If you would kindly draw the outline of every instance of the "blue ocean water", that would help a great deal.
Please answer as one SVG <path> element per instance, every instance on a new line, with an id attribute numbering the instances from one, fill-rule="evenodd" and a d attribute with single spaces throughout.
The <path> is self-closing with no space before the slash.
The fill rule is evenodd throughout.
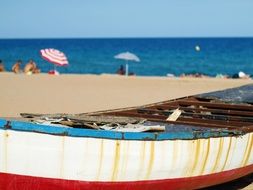
<path id="1" fill-rule="evenodd" d="M 113 59 L 115 55 L 122 52 L 129 51 L 137 55 L 142 61 L 138 63 L 134 62 L 129 62 L 129 71 L 142 76 L 166 76 L 168 72 L 178 76 L 183 73 L 201 73 L 213 76 L 219 73 L 231 75 L 240 71 L 253 75 L 253 38 L 138 38 L 120 39 L 116 38 L 114 39 L 4 39 L 0 40 L 0 59 L 4 62 L 6 69 L 10 71 L 12 66 L 17 59 L 21 59 L 24 64 L 30 59 L 34 59 L 38 66 L 43 72 L 47 72 L 51 69 L 53 69 L 53 65 L 42 59 L 39 53 L 40 49 L 47 48 L 55 48 L 64 52 L 67 56 L 70 64 L 66 67 L 60 67 L 56 68 L 62 73 L 95 74 L 109 73 L 114 74 L 120 65 L 126 63 L 122 60 Z M 195 46 L 200 46 L 200 51 L 196 51 Z"/>

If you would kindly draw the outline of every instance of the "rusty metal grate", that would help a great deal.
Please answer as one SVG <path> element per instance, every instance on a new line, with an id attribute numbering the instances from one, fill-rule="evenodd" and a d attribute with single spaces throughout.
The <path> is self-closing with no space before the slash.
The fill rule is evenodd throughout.
<path id="1" fill-rule="evenodd" d="M 105 112 L 101 112 L 98 114 L 105 115 L 135 117 L 142 118 L 151 121 L 167 123 L 176 124 L 192 125 L 197 126 L 213 128 L 225 128 L 229 130 L 240 130 L 246 132 L 253 131 L 253 105 L 249 104 L 238 104 L 226 103 L 219 101 L 211 99 L 199 98 L 192 96 L 193 97 L 188 97 L 170 101 L 166 101 L 164 102 L 136 108 Z M 171 113 L 172 114 L 175 109 L 178 109 L 182 111 L 182 113 L 176 121 L 165 121 Z"/>

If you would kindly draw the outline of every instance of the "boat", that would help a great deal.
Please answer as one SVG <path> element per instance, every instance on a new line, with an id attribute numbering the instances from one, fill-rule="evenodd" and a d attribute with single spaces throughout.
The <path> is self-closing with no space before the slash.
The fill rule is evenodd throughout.
<path id="1" fill-rule="evenodd" d="M 22 113 L 20 118 L 0 118 L 0 190 L 16 190 L 24 189 L 49 190 L 62 189 L 66 190 L 99 189 L 112 190 L 116 189 L 147 190 L 152 189 L 183 190 L 198 189 L 234 180 L 253 172 L 253 84 L 240 87 L 185 97 L 142 106 L 96 112 L 76 114 L 40 114 Z"/>

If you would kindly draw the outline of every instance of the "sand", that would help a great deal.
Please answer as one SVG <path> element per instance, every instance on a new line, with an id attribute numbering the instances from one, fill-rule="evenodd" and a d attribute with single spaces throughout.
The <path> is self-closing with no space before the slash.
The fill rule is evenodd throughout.
<path id="1" fill-rule="evenodd" d="M 133 76 L 129 77 L 112 75 L 67 75 L 53 76 L 46 74 L 29 75 L 8 73 L 0 73 L 0 85 L 1 89 L 0 100 L 0 117 L 17 117 L 21 113 L 82 113 L 116 108 L 138 106 L 161 101 L 171 99 L 207 92 L 240 86 L 247 84 L 252 83 L 252 80 L 235 79 L 197 78 L 177 78 L 155 77 L 137 77 Z M 253 176 L 242 179 L 239 184 L 247 189 L 253 189 L 252 185 L 245 187 L 253 181 Z M 224 187 L 224 189 L 239 189 L 232 182 Z"/>
<path id="2" fill-rule="evenodd" d="M 234 87 L 253 82 L 250 80 L 241 80 L 206 78 L 202 79 L 190 78 L 140 77 L 129 77 L 113 75 L 67 75 L 53 76 L 46 74 L 29 75 L 8 73 L 0 73 L 0 85 L 1 89 L 0 102 L 1 106 L 0 111 L 0 116 L 8 117 L 17 116 L 22 112 L 43 113 L 81 113 L 109 109 L 137 106 L 190 95 L 211 91 Z"/>

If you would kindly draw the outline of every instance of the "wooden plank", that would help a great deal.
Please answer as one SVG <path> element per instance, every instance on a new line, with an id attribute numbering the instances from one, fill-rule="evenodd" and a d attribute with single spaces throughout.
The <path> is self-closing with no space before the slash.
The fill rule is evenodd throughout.
<path id="1" fill-rule="evenodd" d="M 231 104 L 219 103 L 207 102 L 193 101 L 179 100 L 178 103 L 179 106 L 201 106 L 209 108 L 214 108 L 225 109 L 238 110 L 242 111 L 244 110 L 249 111 L 253 111 L 253 106 L 251 105 L 245 105 Z"/>
<path id="2" fill-rule="evenodd" d="M 57 119 L 64 118 L 64 119 L 78 122 L 82 123 L 85 122 L 104 123 L 113 123 L 126 124 L 131 123 L 131 124 L 143 122 L 141 119 L 132 117 L 118 117 L 99 115 L 92 115 L 66 114 L 37 114 L 21 113 L 21 116 L 25 118 L 41 118 L 39 119 L 48 118 L 52 118 Z"/>
<path id="3" fill-rule="evenodd" d="M 248 116 L 252 116 L 253 118 L 253 111 L 241 111 L 225 109 L 220 109 L 202 108 L 197 108 L 180 106 L 172 105 L 157 105 L 159 106 L 155 106 L 147 107 L 151 109 L 166 110 L 173 110 L 179 108 L 181 110 L 187 111 L 190 112 L 208 112 L 216 114 L 230 115 L 233 116 L 243 116 L 247 117 Z"/>
<path id="4" fill-rule="evenodd" d="M 249 126 L 253 124 L 251 123 L 249 124 L 247 123 L 230 121 L 220 121 L 207 119 L 189 118 L 179 117 L 177 121 L 182 121 L 185 125 L 188 121 L 188 123 L 201 124 L 206 126 L 211 125 L 225 128 L 230 127 L 235 127 L 239 128 L 245 126 Z M 144 118 L 150 121 L 152 121 L 154 118 L 156 121 L 163 122 L 168 118 L 165 116 L 158 115 L 142 114 L 131 111 L 125 111 L 123 112 L 118 112 L 106 113 L 106 115 L 110 114 L 111 115 L 121 116 L 132 117 L 137 117 Z"/>
<path id="5" fill-rule="evenodd" d="M 211 119 L 211 115 L 208 119 L 206 114 L 206 118 L 183 117 L 183 115 L 181 115 L 178 119 L 178 121 L 185 121 L 201 123 L 210 123 L 220 125 L 224 125 L 239 126 L 237 127 L 244 126 L 248 126 L 253 124 L 253 123 L 249 122 L 233 121 L 228 121 Z M 153 118 L 162 120 L 166 120 L 168 117 L 168 115 L 159 115 L 158 113 L 154 114 L 152 114 L 138 113 L 138 110 L 131 110 L 133 111 L 128 111 L 118 112 L 121 116 L 134 117 L 139 117 L 143 118 L 148 119 L 148 120 Z"/>
<path id="6" fill-rule="evenodd" d="M 233 116 L 218 114 L 220 115 L 214 114 L 208 113 L 210 114 L 199 112 L 201 113 L 187 112 L 182 112 L 182 116 L 198 118 L 209 119 L 217 120 L 228 121 L 235 121 L 248 123 L 249 125 L 252 124 L 253 124 L 253 117 L 249 117 Z M 173 113 L 173 109 L 172 111 L 164 111 L 153 109 L 138 109 L 138 113 L 150 114 L 154 114 L 163 115 L 168 117 L 169 115 Z M 178 108 L 176 108 L 182 111 L 184 109 Z"/>
<path id="7" fill-rule="evenodd" d="M 248 127 L 244 127 L 240 128 L 233 126 L 228 126 L 212 124 L 204 123 L 189 122 L 187 121 L 188 122 L 182 121 L 165 121 L 165 123 L 180 125 L 191 126 L 195 126 L 207 128 L 225 129 L 229 130 L 246 131 L 253 131 L 253 125 L 252 128 Z M 158 122 L 160 121 L 156 119 L 152 119 L 149 121 Z"/>
<path id="8" fill-rule="evenodd" d="M 191 121 L 184 121 L 180 120 L 174 121 L 167 121 L 158 117 L 154 116 L 148 117 L 150 118 L 145 118 L 145 116 L 142 117 L 146 119 L 149 121 L 159 122 L 164 123 L 175 124 L 179 124 L 183 125 L 204 127 L 211 128 L 224 128 L 230 130 L 241 130 L 241 129 L 235 126 L 225 125 L 216 124 L 210 123 L 202 123 Z M 131 117 L 135 115 L 134 113 L 128 112 L 130 113 L 115 112 L 114 113 L 109 113 L 111 114 L 113 115 L 120 116 L 122 115 Z M 107 115 L 108 113 L 104 113 Z"/>

